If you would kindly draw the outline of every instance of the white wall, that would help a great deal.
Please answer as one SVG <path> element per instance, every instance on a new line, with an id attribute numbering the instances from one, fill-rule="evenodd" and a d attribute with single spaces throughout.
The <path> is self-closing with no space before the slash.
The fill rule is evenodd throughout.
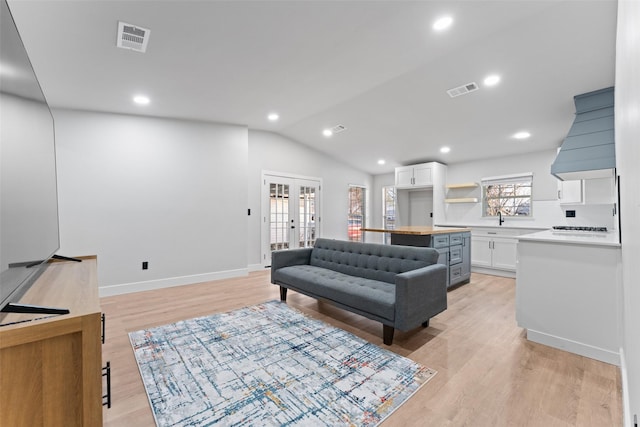
<path id="1" fill-rule="evenodd" d="M 347 239 L 348 188 L 349 184 L 365 186 L 369 193 L 367 211 L 371 213 L 371 200 L 372 178 L 369 174 L 355 169 L 306 146 L 274 133 L 249 130 L 248 204 L 252 214 L 249 218 L 248 249 L 249 265 L 253 268 L 261 263 L 260 232 L 260 217 L 261 177 L 263 171 L 278 172 L 310 177 L 321 178 L 323 182 L 321 216 L 322 237 L 341 239 Z"/>
<path id="2" fill-rule="evenodd" d="M 634 414 L 640 416 L 640 334 L 638 330 L 640 323 L 640 287 L 638 282 L 640 277 L 640 218 L 640 171 L 638 164 L 640 157 L 640 63 L 640 31 L 638 25 L 640 21 L 640 2 L 620 0 L 618 6 L 615 107 L 616 153 L 618 172 L 620 179 L 621 205 L 623 304 L 623 352 L 624 359 L 622 369 L 624 388 L 626 426 L 633 426 L 632 418 Z"/>
<path id="3" fill-rule="evenodd" d="M 245 127 L 175 120 L 64 110 L 55 110 L 54 114 L 56 131 L 61 245 L 60 254 L 71 256 L 93 254 L 98 255 L 98 277 L 102 295 L 203 281 L 233 275 L 245 274 L 247 265 L 246 233 L 248 132 Z M 149 261 L 149 269 L 143 271 L 140 264 Z"/>
<path id="4" fill-rule="evenodd" d="M 480 182 L 481 178 L 529 172 L 533 172 L 532 218 L 507 218 L 503 226 L 528 227 L 539 227 L 546 228 L 556 225 L 590 225 L 605 226 L 611 229 L 618 227 L 612 213 L 613 203 L 581 205 L 561 205 L 557 199 L 558 180 L 550 174 L 550 166 L 556 155 L 556 150 L 546 150 L 527 154 L 453 164 L 447 166 L 447 183 Z M 454 225 L 498 226 L 497 220 L 493 218 L 482 218 L 481 202 L 476 203 L 452 204 L 446 205 L 446 221 L 441 224 Z M 609 180 L 589 180 L 585 182 L 588 196 L 605 184 L 613 185 L 613 179 Z M 452 197 L 476 197 L 480 200 L 481 188 L 470 190 L 452 190 L 458 192 Z M 565 218 L 566 209 L 576 210 L 576 218 Z M 612 190 L 608 193 L 612 197 Z"/>
<path id="5" fill-rule="evenodd" d="M 370 194 L 371 205 L 369 219 L 369 226 L 373 228 L 382 228 L 383 224 L 383 203 L 382 188 L 386 186 L 391 186 L 395 185 L 395 173 L 389 173 L 387 174 L 375 175 L 373 178 L 372 190 Z M 383 243 L 383 233 L 371 232 L 367 232 L 365 235 L 365 241 L 373 243 Z"/>

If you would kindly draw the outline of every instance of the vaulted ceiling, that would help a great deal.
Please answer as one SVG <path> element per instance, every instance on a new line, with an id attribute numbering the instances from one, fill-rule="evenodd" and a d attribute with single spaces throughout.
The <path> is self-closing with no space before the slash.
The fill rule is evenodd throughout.
<path id="1" fill-rule="evenodd" d="M 57 107 L 229 123 L 275 132 L 317 149 L 372 174 L 391 172 L 395 166 L 430 160 L 452 163 L 558 147 L 573 121 L 573 95 L 614 85 L 616 1 L 404 1 L 400 0 L 320 1 L 154 1 L 8 0 L 48 103 Z M 151 30 L 146 54 L 116 47 L 116 34 L 119 20 Z M 479 90 L 451 99 L 446 90 L 475 81 Z M 431 28 L 435 20 L 447 14 L 454 19 L 449 29 L 438 32 Z M 134 105 L 132 96 L 144 93 L 152 101 L 146 106 Z M 491 88 L 482 83 L 488 74 L 500 75 L 500 82 Z M 328 138 L 321 131 L 341 124 L 347 129 Z M 511 136 L 522 129 L 532 133 L 527 140 L 516 140 Z M 281 119 L 271 123 L 266 115 L 276 111 Z M 440 153 L 441 146 L 450 146 L 450 153 Z"/>

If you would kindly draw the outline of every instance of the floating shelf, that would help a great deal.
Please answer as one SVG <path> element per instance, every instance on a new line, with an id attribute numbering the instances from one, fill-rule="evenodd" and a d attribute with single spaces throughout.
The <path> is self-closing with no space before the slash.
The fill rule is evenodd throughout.
<path id="1" fill-rule="evenodd" d="M 448 198 L 450 199 L 445 199 L 445 203 L 476 203 L 478 202 L 478 198 Z"/>
<path id="2" fill-rule="evenodd" d="M 446 187 L 448 189 L 458 189 L 471 188 L 475 188 L 479 186 L 479 184 L 475 182 L 468 182 L 470 183 L 451 184 L 447 184 Z"/>

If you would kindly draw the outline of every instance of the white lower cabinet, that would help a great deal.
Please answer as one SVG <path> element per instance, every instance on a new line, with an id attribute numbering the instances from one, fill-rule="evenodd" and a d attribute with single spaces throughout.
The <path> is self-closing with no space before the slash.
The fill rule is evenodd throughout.
<path id="1" fill-rule="evenodd" d="M 509 237 L 497 237 L 489 235 L 472 235 L 473 242 L 471 250 L 471 260 L 472 266 L 513 271 L 515 272 L 516 268 L 517 248 L 517 239 Z"/>

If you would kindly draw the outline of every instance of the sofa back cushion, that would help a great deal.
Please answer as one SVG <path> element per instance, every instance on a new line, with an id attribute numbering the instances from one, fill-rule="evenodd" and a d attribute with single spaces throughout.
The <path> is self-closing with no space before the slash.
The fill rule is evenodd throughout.
<path id="1" fill-rule="evenodd" d="M 394 283 L 397 274 L 431 265 L 436 263 L 439 255 L 436 249 L 431 248 L 375 244 L 326 239 L 319 238 L 316 242 L 311 254 L 310 265 L 324 268 L 350 275 L 390 283 Z"/>

